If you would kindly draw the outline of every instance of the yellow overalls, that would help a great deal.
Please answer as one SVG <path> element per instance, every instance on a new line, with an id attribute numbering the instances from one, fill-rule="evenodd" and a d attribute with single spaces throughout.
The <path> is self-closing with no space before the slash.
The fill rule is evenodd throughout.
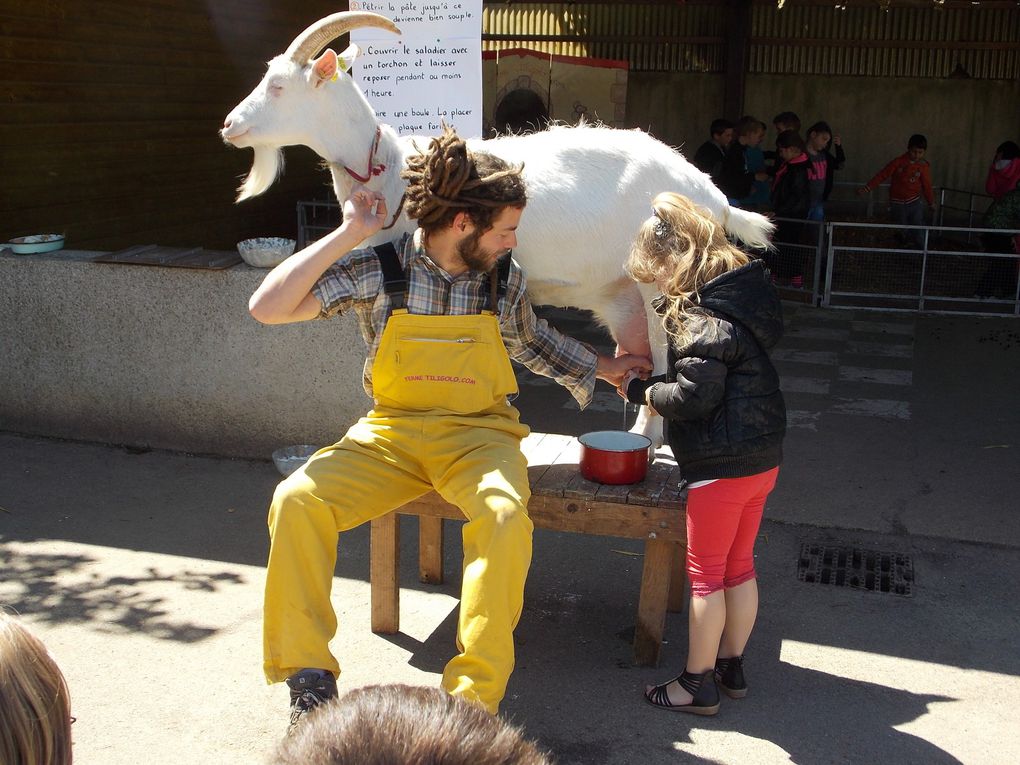
<path id="1" fill-rule="evenodd" d="M 278 485 L 269 514 L 271 540 L 264 605 L 264 669 L 269 682 L 281 681 L 302 668 L 322 668 L 339 675 L 339 665 L 327 647 L 338 625 L 329 597 L 337 553 L 337 534 L 389 512 L 434 488 L 445 499 L 460 508 L 468 520 L 463 527 L 463 576 L 457 639 L 459 653 L 446 665 L 441 685 L 450 693 L 478 702 L 495 715 L 514 666 L 513 632 L 521 613 L 525 582 L 531 559 L 533 525 L 525 510 L 530 496 L 526 462 L 519 445 L 528 430 L 506 398 L 518 390 L 496 317 L 488 311 L 468 316 L 427 316 L 398 311 L 389 316 L 373 367 L 374 407 L 336 444 L 318 451 L 302 468 Z"/>

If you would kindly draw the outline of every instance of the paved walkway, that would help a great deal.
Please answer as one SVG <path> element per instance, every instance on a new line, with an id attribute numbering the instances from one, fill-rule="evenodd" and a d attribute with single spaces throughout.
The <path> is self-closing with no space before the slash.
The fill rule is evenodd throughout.
<path id="1" fill-rule="evenodd" d="M 639 689 L 681 667 L 686 645 L 686 616 L 670 615 L 661 669 L 633 668 L 629 643 L 641 569 L 639 543 L 539 532 L 518 637 L 518 664 L 502 711 L 566 763 L 1014 763 L 1020 761 L 1020 666 L 1016 658 L 1020 615 L 1013 602 L 1020 566 L 1020 528 L 1015 497 L 1020 489 L 1020 412 L 1014 391 L 1020 366 L 1020 328 L 1016 322 L 790 308 L 787 335 L 776 355 L 792 412 L 786 464 L 757 547 L 763 609 L 748 657 L 749 697 L 725 703 L 715 719 L 665 714 L 642 703 Z M 286 690 L 261 681 L 260 599 L 266 549 L 265 506 L 278 477 L 271 464 L 43 440 L 0 434 L 0 601 L 20 611 L 56 654 L 68 677 L 73 696 L 76 763 L 262 763 L 286 725 Z M 447 585 L 432 588 L 416 582 L 414 520 L 405 520 L 401 634 L 375 637 L 369 631 L 367 530 L 343 534 L 333 598 L 342 626 L 333 646 L 345 669 L 342 688 L 383 681 L 435 684 L 453 648 L 459 577 L 459 528 L 448 523 Z M 913 566 L 910 597 L 799 581 L 805 543 L 908 555 Z M 573 433 L 623 424 L 620 400 L 606 388 L 591 411 L 579 414 L 562 391 L 530 376 L 517 404 L 536 429 Z M 550 320 L 586 333 L 575 316 L 551 311 Z"/>

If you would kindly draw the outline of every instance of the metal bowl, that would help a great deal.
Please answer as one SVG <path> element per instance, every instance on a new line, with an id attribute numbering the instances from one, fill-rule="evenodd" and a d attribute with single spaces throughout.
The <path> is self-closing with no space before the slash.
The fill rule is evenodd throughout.
<path id="1" fill-rule="evenodd" d="M 292 239 L 277 237 L 261 237 L 243 240 L 237 243 L 237 249 L 243 260 L 251 266 L 263 268 L 270 268 L 280 264 L 295 251 L 296 241 Z"/>
<path id="2" fill-rule="evenodd" d="M 652 442 L 646 436 L 626 431 L 595 431 L 584 434 L 578 438 L 581 445 L 581 453 L 579 465 L 582 476 L 588 480 L 604 484 L 633 484 L 643 480 L 647 473 L 649 450 Z"/>
<path id="3" fill-rule="evenodd" d="M 10 240 L 9 245 L 15 254 L 32 254 L 49 252 L 62 249 L 65 241 L 64 236 L 60 234 L 39 234 L 28 236 L 18 237 Z"/>
<path id="4" fill-rule="evenodd" d="M 273 460 L 279 472 L 285 477 L 289 476 L 304 464 L 320 447 L 312 445 L 303 444 L 287 446 L 276 450 L 272 453 Z"/>

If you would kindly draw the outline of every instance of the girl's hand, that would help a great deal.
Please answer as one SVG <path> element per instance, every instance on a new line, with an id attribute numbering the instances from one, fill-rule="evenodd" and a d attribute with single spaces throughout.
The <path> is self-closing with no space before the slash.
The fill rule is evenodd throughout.
<path id="1" fill-rule="evenodd" d="M 649 374 L 636 368 L 632 368 L 625 373 L 617 390 L 619 395 L 625 400 L 628 400 L 627 390 L 631 382 L 635 379 L 646 379 Z"/>

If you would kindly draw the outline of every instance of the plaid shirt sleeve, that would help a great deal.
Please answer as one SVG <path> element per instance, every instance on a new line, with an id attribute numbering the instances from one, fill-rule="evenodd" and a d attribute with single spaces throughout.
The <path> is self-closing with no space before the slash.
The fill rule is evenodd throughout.
<path id="1" fill-rule="evenodd" d="M 315 284 L 312 291 L 320 303 L 319 318 L 328 318 L 346 313 L 359 303 L 374 299 L 378 293 L 381 285 L 381 274 L 377 258 L 371 249 L 357 249 L 349 252 L 328 268 Z"/>
<path id="2" fill-rule="evenodd" d="M 597 354 L 591 347 L 562 334 L 548 324 L 546 320 L 538 318 L 526 293 L 523 273 L 517 264 L 513 263 L 508 280 L 505 307 L 501 317 L 502 336 L 510 356 L 535 373 L 551 378 L 568 389 L 583 410 L 592 400 L 596 378 Z"/>
<path id="3" fill-rule="evenodd" d="M 326 318 L 347 313 L 353 307 L 370 307 L 383 287 L 383 277 L 378 257 L 373 249 L 369 248 L 353 249 L 328 268 L 315 284 L 312 291 L 320 303 L 320 313 L 318 318 Z M 404 234 L 399 241 L 392 242 L 398 253 L 404 252 L 411 238 L 410 234 Z"/>

